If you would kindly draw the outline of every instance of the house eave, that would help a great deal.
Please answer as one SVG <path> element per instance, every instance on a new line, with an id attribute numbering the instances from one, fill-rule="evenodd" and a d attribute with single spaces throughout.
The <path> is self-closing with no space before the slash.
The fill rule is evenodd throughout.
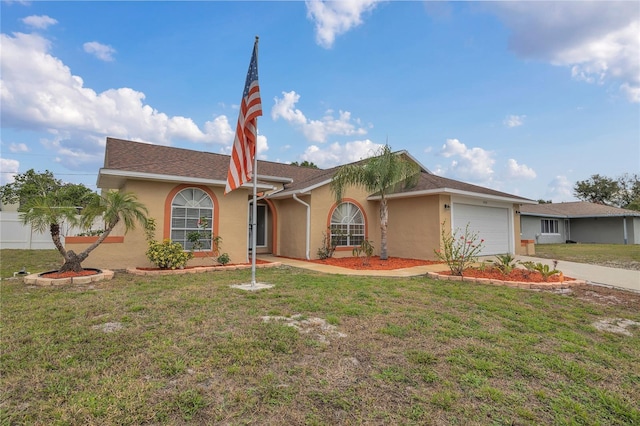
<path id="1" fill-rule="evenodd" d="M 108 189 L 120 189 L 127 180 L 139 180 L 195 184 L 211 186 L 226 186 L 226 180 L 207 179 L 181 176 L 127 171 L 101 168 L 98 175 L 97 184 L 97 188 Z M 264 190 L 273 190 L 273 185 L 257 183 L 257 189 Z M 240 188 L 252 188 L 252 183 L 246 183 Z"/>
<path id="2" fill-rule="evenodd" d="M 395 199 L 410 198 L 424 196 L 445 194 L 450 195 L 464 196 L 464 197 L 505 202 L 521 204 L 537 204 L 537 201 L 530 200 L 522 198 L 509 197 L 459 190 L 444 187 L 446 188 L 440 188 L 428 190 L 414 191 L 391 194 L 385 196 L 386 199 Z M 379 195 L 374 195 L 367 197 L 367 200 L 374 201 L 379 201 L 382 197 Z"/>
<path id="3" fill-rule="evenodd" d="M 521 215 L 524 216 L 543 217 L 547 217 L 569 219 L 578 219 L 601 218 L 633 218 L 640 217 L 640 213 L 636 214 L 630 213 L 632 214 L 583 214 L 579 215 L 571 214 L 548 214 L 542 213 L 522 212 Z"/>
<path id="4" fill-rule="evenodd" d="M 296 190 L 283 191 L 274 196 L 269 198 L 278 199 L 289 198 L 294 196 L 292 195 L 306 195 L 310 194 L 313 190 L 328 184 L 331 182 L 331 179 L 328 179 L 313 185 L 303 188 Z"/>

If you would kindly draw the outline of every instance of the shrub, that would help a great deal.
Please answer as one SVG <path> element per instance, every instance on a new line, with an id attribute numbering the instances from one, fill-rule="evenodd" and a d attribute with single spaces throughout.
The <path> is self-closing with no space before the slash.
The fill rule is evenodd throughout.
<path id="1" fill-rule="evenodd" d="M 363 262 L 364 265 L 369 265 L 371 256 L 372 256 L 374 251 L 374 247 L 370 241 L 365 239 L 359 247 L 355 247 L 352 252 L 354 257 L 360 257 L 361 253 L 365 255 Z"/>
<path id="2" fill-rule="evenodd" d="M 557 261 L 554 261 L 554 265 L 553 269 L 548 265 L 539 262 L 535 263 L 530 261 L 528 262 L 524 262 L 522 263 L 525 268 L 530 271 L 535 271 L 539 272 L 542 276 L 544 281 L 547 281 L 549 277 L 561 272 L 554 267 L 557 266 Z"/>
<path id="3" fill-rule="evenodd" d="M 230 258 L 228 254 L 229 253 L 223 253 L 217 257 L 217 262 L 224 266 L 230 262 Z"/>
<path id="4" fill-rule="evenodd" d="M 149 241 L 149 246 L 146 254 L 148 259 L 158 267 L 162 269 L 172 269 L 183 268 L 186 264 L 193 256 L 193 252 L 186 252 L 181 244 L 173 242 L 169 239 L 165 239 L 161 243 L 154 240 Z"/>
<path id="5" fill-rule="evenodd" d="M 458 236 L 459 228 L 450 234 L 446 232 L 445 225 L 443 221 L 441 230 L 442 244 L 442 249 L 434 250 L 437 257 L 446 263 L 453 275 L 462 276 L 464 269 L 477 261 L 477 256 L 481 251 L 484 240 L 482 238 L 478 243 L 478 233 L 469 231 L 469 224 L 466 225 L 463 235 Z"/>
<path id="6" fill-rule="evenodd" d="M 496 255 L 495 267 L 499 270 L 505 275 L 509 275 L 517 266 L 517 262 L 514 256 L 510 254 L 505 254 L 501 255 Z"/>

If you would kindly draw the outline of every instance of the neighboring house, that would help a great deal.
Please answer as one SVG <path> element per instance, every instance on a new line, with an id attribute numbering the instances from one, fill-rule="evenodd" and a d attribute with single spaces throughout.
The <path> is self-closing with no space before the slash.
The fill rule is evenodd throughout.
<path id="1" fill-rule="evenodd" d="M 107 138 L 104 167 L 100 169 L 97 184 L 103 190 L 116 189 L 135 193 L 157 223 L 156 240 L 170 239 L 190 248 L 187 234 L 198 229 L 198 219 L 203 218 L 206 228 L 222 238 L 221 252 L 228 252 L 233 263 L 244 263 L 250 259 L 249 229 L 252 185 L 248 184 L 224 196 L 229 156 L 130 141 Z M 341 203 L 337 205 L 330 190 L 330 181 L 340 167 L 324 170 L 258 160 L 257 252 L 296 258 L 315 258 L 326 234 L 339 241 L 334 256 L 352 256 L 352 250 L 366 239 L 372 242 L 378 255 L 380 247 L 379 196 L 354 187 L 347 190 Z M 520 223 L 517 213 L 521 205 L 536 202 L 524 198 L 434 175 L 406 152 L 398 152 L 420 166 L 418 183 L 410 188 L 401 188 L 388 196 L 388 254 L 395 257 L 435 259 L 434 250 L 439 248 L 443 223 L 448 230 L 468 227 L 485 240 L 483 255 L 521 252 Z M 98 267 L 121 268 L 132 266 L 151 266 L 145 255 L 147 245 L 143 230 L 137 229 L 123 236 L 121 229 L 115 229 L 111 235 L 123 237 L 117 243 L 100 245 L 85 263 Z M 190 264 L 211 264 L 209 247 L 196 254 Z M 67 249 L 82 250 L 89 242 L 75 242 L 67 238 Z"/>
<path id="2" fill-rule="evenodd" d="M 529 205 L 523 205 L 520 209 L 521 213 L 520 218 L 522 234 L 522 238 L 534 240 L 538 244 L 561 243 L 569 242 L 590 243 L 640 244 L 640 211 L 629 210 L 598 204 L 586 202 L 567 202 Z"/>

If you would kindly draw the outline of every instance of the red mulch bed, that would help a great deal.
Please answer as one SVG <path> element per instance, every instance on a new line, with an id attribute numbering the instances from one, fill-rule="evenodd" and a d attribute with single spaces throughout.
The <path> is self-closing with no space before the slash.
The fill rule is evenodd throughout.
<path id="1" fill-rule="evenodd" d="M 437 261 L 433 261 L 414 259 L 410 259 L 394 257 L 390 257 L 386 260 L 381 260 L 379 256 L 372 256 L 369 261 L 369 265 L 363 263 L 365 262 L 365 257 L 354 257 L 334 258 L 310 260 L 311 262 L 359 270 L 391 270 L 426 265 L 440 264 L 443 262 Z"/>
<path id="2" fill-rule="evenodd" d="M 41 274 L 40 276 L 44 278 L 54 279 L 67 278 L 71 278 L 85 276 L 95 275 L 101 272 L 94 269 L 86 269 L 79 272 L 70 271 L 64 272 L 53 271 Z"/>
<path id="3" fill-rule="evenodd" d="M 468 268 L 463 271 L 463 276 L 468 277 L 481 278 L 485 278 L 506 281 L 529 282 L 534 283 L 549 282 L 549 283 L 574 280 L 574 278 L 565 276 L 561 276 L 558 274 L 548 277 L 546 281 L 538 271 L 529 271 L 525 269 L 518 268 L 513 270 L 508 274 L 504 274 L 496 268 L 486 268 L 483 270 L 476 268 Z M 451 271 L 438 272 L 444 275 L 451 275 Z"/>
<path id="4" fill-rule="evenodd" d="M 150 271 L 155 271 L 170 270 L 169 268 L 147 267 L 135 267 L 139 270 Z M 183 268 L 184 270 L 200 268 L 204 267 L 223 266 L 223 265 L 219 264 L 214 265 L 207 265 L 191 266 L 187 266 Z M 251 265 L 251 262 L 247 263 L 229 263 L 224 266 L 240 266 Z M 256 264 L 266 264 L 270 262 L 262 260 L 256 258 Z"/>

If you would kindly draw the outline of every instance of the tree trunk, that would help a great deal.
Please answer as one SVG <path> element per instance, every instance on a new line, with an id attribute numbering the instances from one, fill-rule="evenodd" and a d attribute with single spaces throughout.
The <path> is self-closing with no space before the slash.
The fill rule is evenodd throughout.
<path id="1" fill-rule="evenodd" d="M 115 223 L 110 225 L 99 237 L 96 241 L 79 254 L 77 254 L 72 250 L 67 251 L 63 254 L 65 261 L 59 270 L 59 272 L 79 272 L 83 270 L 81 263 L 87 258 L 90 252 L 103 242 L 113 229 L 117 221 Z M 64 249 L 61 244 L 62 250 Z M 59 234 L 58 236 L 58 242 L 59 240 Z"/>
<path id="2" fill-rule="evenodd" d="M 382 198 L 380 206 L 380 217 L 381 239 L 381 245 L 380 260 L 388 260 L 387 245 L 387 231 L 388 215 L 388 211 L 387 200 L 384 198 Z"/>
<path id="3" fill-rule="evenodd" d="M 59 272 L 81 272 L 83 269 L 81 262 L 86 259 L 87 256 L 81 256 L 85 253 L 77 254 L 73 250 L 66 251 L 65 261 L 63 265 L 59 268 Z"/>

